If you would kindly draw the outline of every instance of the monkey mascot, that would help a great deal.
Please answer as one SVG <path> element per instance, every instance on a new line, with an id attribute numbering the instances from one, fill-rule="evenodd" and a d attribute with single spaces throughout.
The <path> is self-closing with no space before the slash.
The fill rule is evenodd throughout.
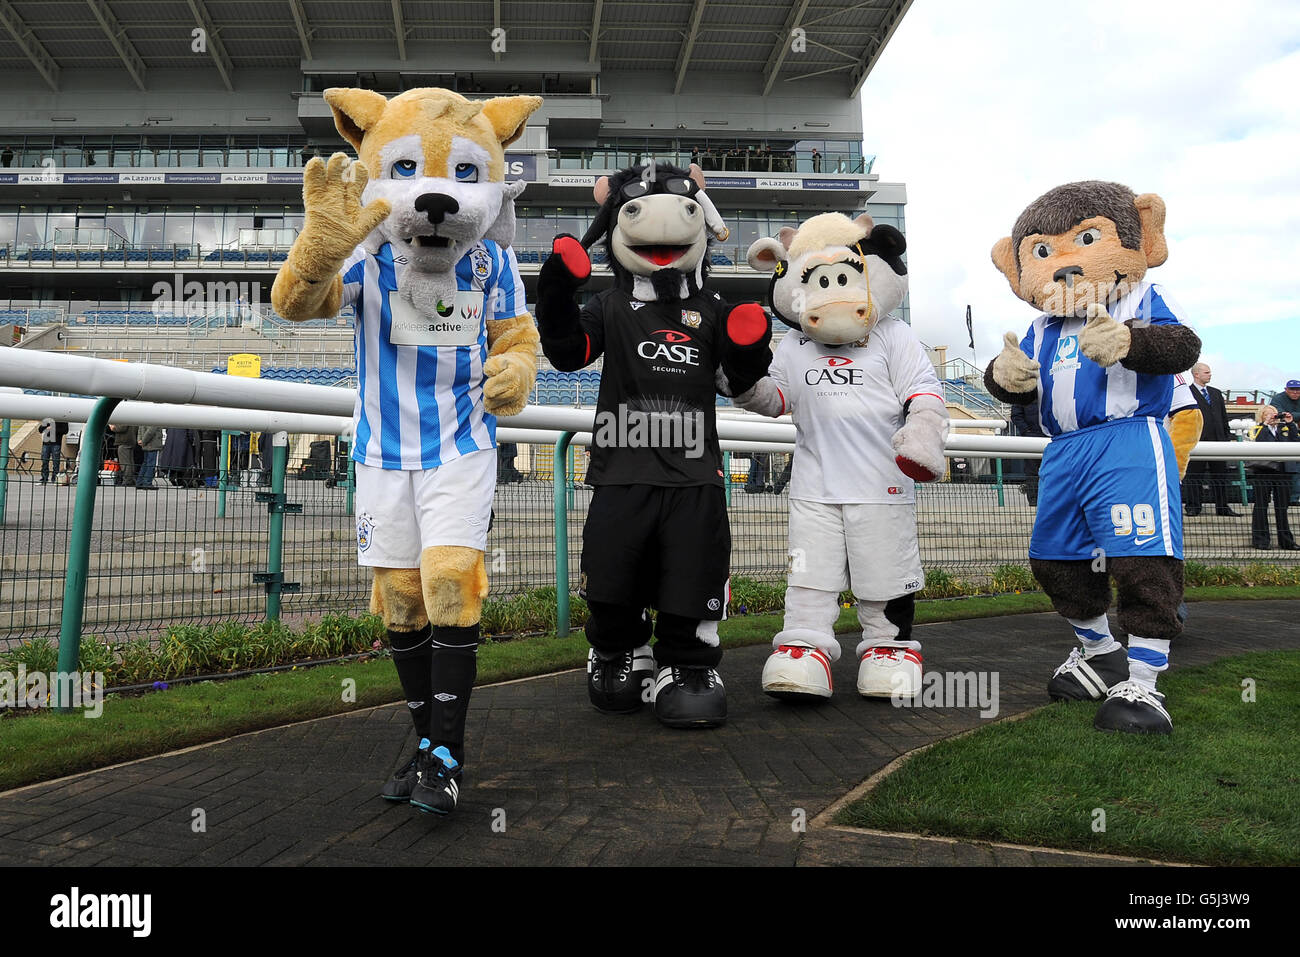
<path id="1" fill-rule="evenodd" d="M 511 245 L 515 227 L 513 201 L 524 185 L 504 182 L 504 147 L 518 138 L 542 99 L 525 95 L 472 102 L 451 91 L 427 87 L 408 91 L 392 99 L 360 88 L 325 91 L 339 133 L 358 151 L 358 163 L 337 152 L 327 163 L 316 157 L 304 169 L 305 223 L 274 283 L 271 302 L 281 315 L 294 320 L 336 316 L 341 306 L 354 305 L 359 386 L 354 418 L 358 561 L 374 568 L 371 609 L 382 616 L 419 743 L 415 754 L 388 781 L 381 796 L 441 815 L 454 810 L 461 786 L 466 715 L 476 673 L 481 603 L 487 592 L 484 552 L 496 486 L 495 416 L 521 411 L 535 379 L 537 337 Z"/>
<path id="2" fill-rule="evenodd" d="M 1098 730 L 1168 734 L 1173 725 L 1155 679 L 1168 666 L 1170 643 L 1183 631 L 1178 612 L 1183 590 L 1181 503 L 1178 461 L 1163 420 L 1171 412 L 1174 375 L 1190 367 L 1199 356 L 1200 342 L 1162 288 L 1142 280 L 1147 270 L 1166 261 L 1164 202 L 1154 194 L 1137 195 L 1121 184 L 1087 181 L 1059 186 L 1035 200 L 1019 215 L 1011 235 L 996 242 L 991 256 L 1017 296 L 1042 311 L 1023 338 L 1007 332 L 1003 350 L 986 369 L 985 384 L 997 399 L 1024 405 L 1039 396 L 1041 425 L 1051 439 L 1042 459 L 1038 508 L 1029 551 L 1033 574 L 1082 643 L 1054 673 L 1047 688 L 1053 700 L 1103 700 L 1093 723 Z M 1118 619 L 1129 637 L 1127 653 L 1110 632 L 1106 616 L 1111 599 L 1110 578 L 1118 590 Z M 1187 419 L 1176 413 L 1173 427 L 1183 431 Z"/>
<path id="3" fill-rule="evenodd" d="M 643 684 L 649 684 L 655 717 L 670 727 L 715 727 L 727 718 L 725 690 L 717 670 L 722 654 L 716 627 L 727 606 L 730 542 L 715 418 L 716 391 L 734 395 L 751 388 L 766 372 L 771 356 L 769 319 L 757 303 L 732 307 L 707 286 L 709 235 L 724 239 L 728 231 L 706 194 L 703 174 L 693 163 L 688 171 L 663 163 L 630 168 L 598 180 L 593 193 L 601 208 L 583 240 L 559 236 L 540 272 L 537 311 L 543 351 L 558 370 L 577 370 L 604 356 L 587 483 L 595 487 L 582 539 L 582 593 L 590 608 L 588 690 L 591 702 L 603 713 L 629 713 L 641 709 Z M 615 283 L 579 308 L 576 293 L 592 272 L 587 248 L 605 236 Z M 647 607 L 657 610 L 653 658 Z"/>
<path id="4" fill-rule="evenodd" d="M 914 481 L 932 481 L 944 475 L 948 415 L 934 367 L 911 327 L 891 314 L 907 293 L 904 235 L 889 225 L 875 225 L 865 213 L 855 219 L 829 212 L 750 246 L 747 260 L 757 271 L 773 273 L 769 299 L 774 315 L 793 329 L 778 345 L 769 374 L 735 403 L 769 417 L 791 412 L 797 431 L 790 495 L 789 536 L 791 563 L 785 599 L 785 621 L 762 673 L 763 692 L 787 701 L 820 701 L 834 694 L 830 665 L 842 652 L 832 629 L 839 613 L 839 592 L 852 585 L 861 626 L 857 691 L 865 697 L 910 698 L 921 692 L 922 646 L 911 637 L 916 594 L 924 585 L 916 526 Z"/>

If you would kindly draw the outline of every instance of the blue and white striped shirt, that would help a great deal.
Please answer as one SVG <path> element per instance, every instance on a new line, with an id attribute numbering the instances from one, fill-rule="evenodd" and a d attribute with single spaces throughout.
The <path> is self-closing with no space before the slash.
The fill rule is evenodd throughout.
<path id="1" fill-rule="evenodd" d="M 1039 417 L 1044 432 L 1051 437 L 1114 420 L 1147 416 L 1162 420 L 1170 411 L 1174 377 L 1168 374 L 1154 375 L 1135 372 L 1118 363 L 1105 369 L 1080 353 L 1078 341 L 1087 319 L 1039 315 L 1020 344 L 1024 353 L 1039 362 Z M 1182 324 L 1181 313 L 1157 284 L 1141 283 L 1108 309 L 1112 318 L 1121 323 L 1131 319 L 1139 320 L 1138 325 Z"/>
<path id="2" fill-rule="evenodd" d="M 486 304 L 476 344 L 451 346 L 404 345 L 391 342 L 393 319 L 389 296 L 397 291 L 406 266 L 394 260 L 391 244 L 384 243 L 375 254 L 359 246 L 343 265 L 343 305 L 355 305 L 355 340 L 359 387 L 354 412 L 354 461 L 370 466 L 396 470 L 433 469 L 471 451 L 495 449 L 496 418 L 483 410 L 484 364 L 488 354 L 487 320 L 510 319 L 526 312 L 524 289 L 513 250 L 485 239 L 469 250 L 456 265 L 458 293 L 482 293 Z"/>

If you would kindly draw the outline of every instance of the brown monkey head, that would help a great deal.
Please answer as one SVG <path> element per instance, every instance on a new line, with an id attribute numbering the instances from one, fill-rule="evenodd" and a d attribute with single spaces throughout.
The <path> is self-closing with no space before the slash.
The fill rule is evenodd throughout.
<path id="1" fill-rule="evenodd" d="M 1121 184 L 1087 181 L 1058 186 L 1032 202 L 1018 217 L 1011 236 L 997 241 L 992 252 L 993 262 L 1006 277 L 1016 295 L 1051 316 L 1085 316 L 1089 304 L 1111 305 L 1141 281 L 1147 269 L 1162 264 L 1168 256 L 1164 233 L 1165 206 L 1159 196 L 1149 193 L 1138 196 Z"/>

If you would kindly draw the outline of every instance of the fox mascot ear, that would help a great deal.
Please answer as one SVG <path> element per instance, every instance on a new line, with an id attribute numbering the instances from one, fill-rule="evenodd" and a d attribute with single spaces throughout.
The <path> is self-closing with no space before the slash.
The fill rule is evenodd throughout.
<path id="1" fill-rule="evenodd" d="M 528 117 L 543 104 L 542 98 L 537 96 L 494 97 L 482 103 L 482 114 L 489 121 L 499 141 L 503 147 L 515 142 L 522 134 Z"/>
<path id="2" fill-rule="evenodd" d="M 358 151 L 365 133 L 381 118 L 389 102 L 383 95 L 370 90 L 350 88 L 329 88 L 322 94 L 333 113 L 336 129 L 342 137 Z"/>

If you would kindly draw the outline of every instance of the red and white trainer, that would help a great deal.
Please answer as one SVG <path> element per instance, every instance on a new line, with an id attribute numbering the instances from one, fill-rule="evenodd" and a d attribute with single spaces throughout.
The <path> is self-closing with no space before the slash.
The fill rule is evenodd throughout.
<path id="1" fill-rule="evenodd" d="M 767 660 L 762 675 L 762 686 L 764 693 L 780 699 L 794 701 L 815 701 L 832 697 L 833 685 L 830 662 L 826 654 L 820 649 L 796 642 L 780 645 Z"/>
<path id="2" fill-rule="evenodd" d="M 920 694 L 922 686 L 923 659 L 920 651 L 904 646 L 879 645 L 867 648 L 861 657 L 856 688 L 863 697 L 899 697 L 910 698 Z"/>

